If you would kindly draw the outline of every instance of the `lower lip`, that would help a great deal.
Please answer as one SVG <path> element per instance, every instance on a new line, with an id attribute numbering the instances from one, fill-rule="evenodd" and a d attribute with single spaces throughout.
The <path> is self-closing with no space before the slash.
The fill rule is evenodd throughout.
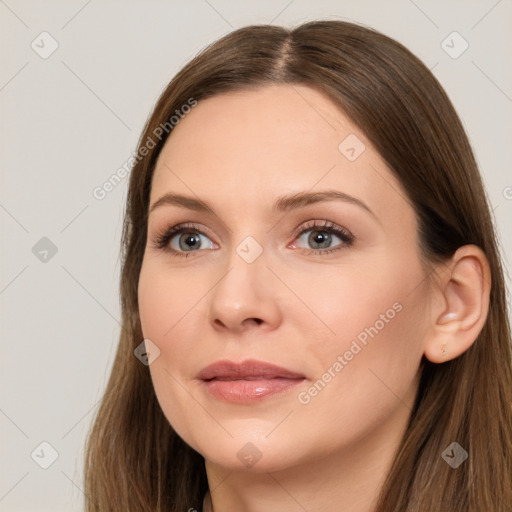
<path id="1" fill-rule="evenodd" d="M 257 401 L 269 396 L 285 392 L 291 388 L 296 386 L 304 381 L 304 379 L 271 378 L 273 379 L 249 380 L 217 380 L 203 381 L 209 393 L 218 399 L 224 401 L 238 403 L 249 403 Z"/>

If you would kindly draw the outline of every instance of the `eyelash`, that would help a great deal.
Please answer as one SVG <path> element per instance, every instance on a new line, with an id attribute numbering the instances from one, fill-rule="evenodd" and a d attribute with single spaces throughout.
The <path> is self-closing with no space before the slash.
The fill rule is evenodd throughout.
<path id="1" fill-rule="evenodd" d="M 310 250 L 299 248 L 299 250 L 305 250 L 310 253 L 317 254 L 326 255 L 351 246 L 354 241 L 354 236 L 345 229 L 329 221 L 325 221 L 323 224 L 316 221 L 309 221 L 293 234 L 294 240 L 308 231 L 315 230 L 336 235 L 341 239 L 343 243 L 332 248 L 328 249 L 310 249 Z M 200 251 L 177 251 L 167 246 L 170 240 L 176 235 L 184 232 L 197 233 L 206 236 L 208 236 L 195 225 L 191 223 L 183 223 L 174 226 L 168 229 L 166 228 L 156 234 L 153 248 L 165 251 L 169 253 L 173 256 L 182 257 L 189 257 L 195 252 Z"/>

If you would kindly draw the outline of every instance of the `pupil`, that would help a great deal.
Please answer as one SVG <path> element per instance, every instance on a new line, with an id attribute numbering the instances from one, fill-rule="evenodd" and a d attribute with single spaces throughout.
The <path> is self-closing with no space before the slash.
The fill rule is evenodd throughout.
<path id="1" fill-rule="evenodd" d="M 325 232 L 319 231 L 313 231 L 310 236 L 310 241 L 311 243 L 315 243 L 321 245 L 321 249 L 322 248 L 328 247 L 331 240 L 331 234 Z"/>
<path id="2" fill-rule="evenodd" d="M 180 240 L 180 248 L 187 250 L 185 249 L 193 248 L 200 245 L 200 241 L 199 237 L 194 234 L 188 234 L 188 236 L 186 237 L 181 237 Z M 183 243 L 181 241 L 185 240 Z"/>

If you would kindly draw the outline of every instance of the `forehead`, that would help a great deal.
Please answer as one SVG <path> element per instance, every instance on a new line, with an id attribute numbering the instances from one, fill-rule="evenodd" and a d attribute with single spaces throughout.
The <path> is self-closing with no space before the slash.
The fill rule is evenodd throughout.
<path id="1" fill-rule="evenodd" d="M 161 195 L 171 192 L 200 196 L 218 208 L 229 213 L 256 212 L 272 205 L 272 198 L 296 192 L 335 189 L 359 198 L 371 207 L 378 216 L 386 216 L 392 206 L 398 216 L 411 213 L 405 193 L 367 137 L 327 96 L 307 86 L 283 84 L 225 93 L 200 101 L 177 125 L 166 142 L 156 164 L 151 191 L 150 204 L 154 203 Z"/>

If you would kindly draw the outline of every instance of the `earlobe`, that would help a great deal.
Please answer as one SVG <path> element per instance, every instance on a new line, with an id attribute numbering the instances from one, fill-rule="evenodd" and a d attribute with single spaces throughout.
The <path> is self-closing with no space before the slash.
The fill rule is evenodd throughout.
<path id="1" fill-rule="evenodd" d="M 424 350 L 425 358 L 434 363 L 442 363 L 458 357 L 471 347 L 477 338 L 486 321 L 488 312 L 491 283 L 490 269 L 486 256 L 478 246 L 472 245 L 467 245 L 458 249 L 440 274 L 437 287 L 431 293 L 438 294 L 436 303 L 441 305 L 432 311 L 431 323 L 425 338 Z"/>

